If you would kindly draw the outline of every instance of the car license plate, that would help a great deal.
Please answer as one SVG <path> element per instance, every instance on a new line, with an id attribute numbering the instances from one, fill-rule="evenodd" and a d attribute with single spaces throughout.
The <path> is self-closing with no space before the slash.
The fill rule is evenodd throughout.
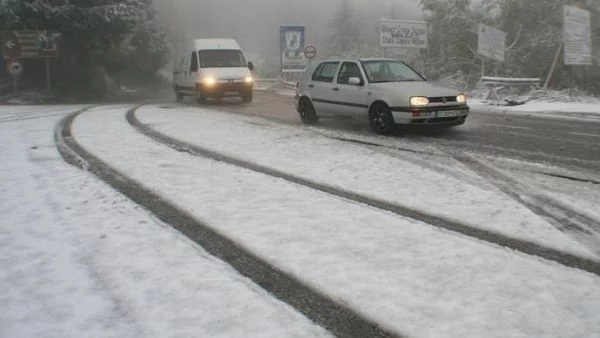
<path id="1" fill-rule="evenodd" d="M 224 95 L 229 96 L 235 96 L 239 94 L 240 93 L 233 91 L 229 91 L 231 92 L 225 92 Z"/>
<path id="2" fill-rule="evenodd" d="M 436 113 L 436 117 L 440 118 L 449 117 L 455 117 L 459 115 L 460 113 L 460 111 L 455 111 L 451 110 L 449 111 L 439 111 Z"/>

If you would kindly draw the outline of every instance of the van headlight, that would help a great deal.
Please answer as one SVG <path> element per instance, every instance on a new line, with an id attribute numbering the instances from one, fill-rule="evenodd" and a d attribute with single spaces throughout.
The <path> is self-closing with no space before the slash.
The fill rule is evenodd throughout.
<path id="1" fill-rule="evenodd" d="M 420 97 L 416 96 L 418 97 L 411 97 L 410 100 L 410 105 L 414 107 L 418 107 L 427 106 L 429 103 L 429 99 L 426 97 Z"/>
<path id="2" fill-rule="evenodd" d="M 202 83 L 203 83 L 208 86 L 212 86 L 216 84 L 216 79 L 213 77 L 205 77 L 204 79 L 203 77 Z"/>
<path id="3" fill-rule="evenodd" d="M 466 95 L 462 94 L 461 94 L 456 97 L 456 99 L 457 103 L 466 104 L 467 100 Z"/>
<path id="4" fill-rule="evenodd" d="M 244 83 L 252 83 L 254 81 L 252 77 L 250 75 L 249 77 L 245 77 L 244 81 L 246 82 Z"/>

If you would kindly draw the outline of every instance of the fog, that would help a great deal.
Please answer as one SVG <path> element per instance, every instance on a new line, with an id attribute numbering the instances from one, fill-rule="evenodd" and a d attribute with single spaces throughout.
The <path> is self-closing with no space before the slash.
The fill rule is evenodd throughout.
<path id="1" fill-rule="evenodd" d="M 233 37 L 239 41 L 245 51 L 267 57 L 277 55 L 279 48 L 279 26 L 283 24 L 301 24 L 306 26 L 307 43 L 314 44 L 319 48 L 327 43 L 332 19 L 343 0 L 156 0 L 156 6 L 164 25 L 169 29 L 170 40 L 214 37 L 219 38 Z M 376 20 L 387 17 L 393 0 L 350 0 L 352 7 L 364 23 L 373 22 L 373 31 L 377 28 Z M 419 20 L 421 15 L 417 0 L 394 0 L 400 19 Z"/>

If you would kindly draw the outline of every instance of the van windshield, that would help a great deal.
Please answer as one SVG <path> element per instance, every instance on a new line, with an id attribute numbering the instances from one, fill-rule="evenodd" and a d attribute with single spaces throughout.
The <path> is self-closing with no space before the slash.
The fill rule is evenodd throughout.
<path id="1" fill-rule="evenodd" d="M 208 68 L 231 67 L 247 67 L 246 61 L 241 51 L 239 50 L 202 50 L 198 52 L 200 65 L 201 68 Z"/>

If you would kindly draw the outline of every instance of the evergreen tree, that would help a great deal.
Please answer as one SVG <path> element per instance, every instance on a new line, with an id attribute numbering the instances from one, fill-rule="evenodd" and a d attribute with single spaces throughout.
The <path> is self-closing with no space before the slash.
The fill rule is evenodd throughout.
<path id="1" fill-rule="evenodd" d="M 360 50 L 363 45 L 364 41 L 362 30 L 364 26 L 361 26 L 360 21 L 350 5 L 349 0 L 341 0 L 341 5 L 331 24 L 332 32 L 329 41 L 329 53 L 331 56 L 344 57 L 360 56 Z"/>
<path id="2" fill-rule="evenodd" d="M 114 73 L 124 68 L 134 68 L 141 72 L 153 73 L 163 64 L 166 51 L 163 34 L 157 22 L 151 0 L 89 0 L 83 1 L 61 0 L 1 0 L 0 5 L 0 29 L 5 30 L 38 29 L 58 31 L 61 35 L 60 44 L 61 56 L 57 63 L 62 80 L 67 87 L 79 87 L 87 85 L 92 79 L 91 71 L 95 69 L 105 69 Z"/>

